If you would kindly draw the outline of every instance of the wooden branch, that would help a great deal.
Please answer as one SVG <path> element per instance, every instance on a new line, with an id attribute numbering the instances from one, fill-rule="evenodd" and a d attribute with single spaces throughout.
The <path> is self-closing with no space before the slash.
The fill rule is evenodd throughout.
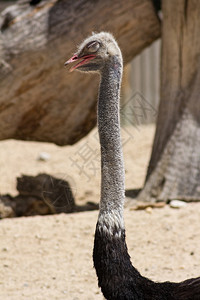
<path id="1" fill-rule="evenodd" d="M 119 0 L 103 0 L 99 1 L 85 0 L 74 1 L 70 0 L 44 0 L 35 5 L 30 5 L 30 1 L 22 0 L 15 5 L 7 8 L 0 16 L 0 140 L 13 138 L 15 139 L 53 142 L 59 145 L 73 144 L 89 132 L 96 125 L 96 99 L 98 87 L 98 77 L 83 76 L 75 72 L 69 75 L 63 66 L 66 59 L 70 57 L 79 42 L 93 31 L 111 31 L 119 42 L 123 52 L 125 63 L 129 61 L 144 48 L 149 45 L 160 36 L 160 23 L 150 0 L 129 0 L 125 1 Z"/>

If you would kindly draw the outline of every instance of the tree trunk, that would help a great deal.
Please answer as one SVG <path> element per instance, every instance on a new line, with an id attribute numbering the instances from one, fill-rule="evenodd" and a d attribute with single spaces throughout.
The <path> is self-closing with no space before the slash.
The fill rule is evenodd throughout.
<path id="1" fill-rule="evenodd" d="M 110 31 L 116 36 L 122 49 L 126 64 L 145 47 L 149 45 L 160 36 L 160 23 L 150 0 L 129 0 L 125 1 L 119 0 L 103 0 L 99 1 L 87 0 L 74 1 L 70 0 L 52 0 L 34 1 L 22 0 L 15 5 L 3 11 L 0 17 L 0 127 L 0 140 L 12 138 L 16 139 L 53 142 L 59 145 L 73 144 L 90 131 L 96 123 L 96 99 L 98 87 L 98 77 L 83 76 L 75 72 L 69 75 L 63 66 L 65 60 L 71 56 L 78 43 L 93 31 Z"/>
<path id="2" fill-rule="evenodd" d="M 196 0 L 185 1 L 181 0 L 172 1 L 164 0 L 162 2 L 163 20 L 162 39 L 161 88 L 161 100 L 158 117 L 156 133 L 150 162 L 147 175 L 145 186 L 139 197 L 140 200 L 156 200 L 166 201 L 170 199 L 180 199 L 188 201 L 196 200 L 200 200 L 200 54 L 200 37 L 199 33 L 200 29 L 200 1 Z"/>

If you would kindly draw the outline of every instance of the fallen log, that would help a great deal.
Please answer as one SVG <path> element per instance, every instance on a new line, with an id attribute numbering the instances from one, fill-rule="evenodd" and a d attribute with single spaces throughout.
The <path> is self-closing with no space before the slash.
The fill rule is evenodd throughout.
<path id="1" fill-rule="evenodd" d="M 61 145 L 73 144 L 87 134 L 96 125 L 96 94 L 98 82 L 98 78 L 94 79 L 89 76 L 84 77 L 76 72 L 69 76 L 63 65 L 65 60 L 70 57 L 76 44 L 93 31 L 99 31 L 103 30 L 112 32 L 116 37 L 122 50 L 126 64 L 144 48 L 149 45 L 160 36 L 160 23 L 153 6 L 151 0 L 137 0 L 117 1 L 105 0 L 98 1 L 86 0 L 73 1 L 69 0 L 39 0 L 35 1 L 21 0 L 16 4 L 5 9 L 0 16 L 0 140 L 11 139 L 29 140 L 51 142 Z"/>

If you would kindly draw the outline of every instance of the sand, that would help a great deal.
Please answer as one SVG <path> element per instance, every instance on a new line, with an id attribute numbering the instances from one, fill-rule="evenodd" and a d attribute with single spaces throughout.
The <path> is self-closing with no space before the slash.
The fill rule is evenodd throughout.
<path id="1" fill-rule="evenodd" d="M 83 300 L 103 299 L 97 284 L 97 280 L 92 260 L 92 253 L 95 225 L 98 213 L 97 211 L 79 213 L 16 218 L 0 220 L 0 300 L 54 300 L 58 299 Z M 160 209 L 133 211 L 130 203 L 125 209 L 125 219 L 128 247 L 133 263 L 143 275 L 157 281 L 162 281 L 166 280 L 177 281 L 200 275 L 200 244 L 199 240 L 200 232 L 199 222 L 200 218 L 200 204 L 189 204 L 185 207 L 180 209 L 173 209 L 168 206 Z M 98 203 L 99 199 L 100 174 L 99 159 L 99 149 L 96 128 L 89 135 L 74 146 L 61 147 L 45 143 L 26 142 L 9 140 L 0 142 L 0 174 L 1 178 L 0 185 L 1 194 L 9 193 L 15 196 L 16 192 L 16 177 L 23 174 L 34 175 L 43 172 L 66 179 L 70 182 L 77 204 L 82 205 L 89 201 Z M 123 130 L 124 152 L 126 171 L 126 185 L 127 189 L 140 188 L 143 183 L 150 154 L 155 127 L 152 125 L 136 127 L 127 127 Z M 50 155 L 50 159 L 44 162 L 37 159 L 41 152 L 46 152 Z"/>

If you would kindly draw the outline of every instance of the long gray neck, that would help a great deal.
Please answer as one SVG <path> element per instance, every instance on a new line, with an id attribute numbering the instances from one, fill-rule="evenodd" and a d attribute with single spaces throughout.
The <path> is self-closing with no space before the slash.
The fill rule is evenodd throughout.
<path id="1" fill-rule="evenodd" d="M 115 56 L 111 62 L 110 60 L 101 73 L 101 78 L 98 105 L 98 128 L 100 140 L 101 150 L 101 195 L 100 206 L 99 221 L 105 223 L 108 221 L 110 223 L 112 218 L 114 224 L 109 224 L 116 227 L 118 222 L 121 227 L 123 222 L 124 186 L 124 168 L 123 157 L 120 134 L 119 104 L 120 98 L 120 91 L 122 72 L 122 61 L 121 57 Z"/>

